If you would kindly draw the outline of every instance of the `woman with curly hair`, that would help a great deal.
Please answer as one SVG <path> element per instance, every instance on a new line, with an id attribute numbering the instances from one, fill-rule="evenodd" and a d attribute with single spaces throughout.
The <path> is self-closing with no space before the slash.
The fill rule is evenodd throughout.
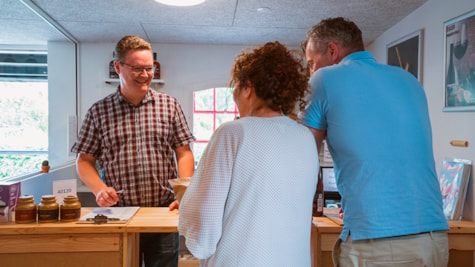
<path id="1" fill-rule="evenodd" d="M 317 150 L 314 138 L 308 129 L 286 116 L 293 112 L 298 102 L 302 108 L 305 104 L 303 100 L 308 89 L 306 72 L 300 57 L 278 42 L 271 42 L 238 56 L 231 71 L 231 86 L 235 88 L 233 94 L 240 113 L 240 119 L 222 124 L 212 136 L 180 204 L 179 232 L 185 237 L 187 247 L 193 255 L 201 260 L 201 266 L 311 266 L 310 237 L 312 217 L 312 203 L 315 191 L 319 167 Z"/>

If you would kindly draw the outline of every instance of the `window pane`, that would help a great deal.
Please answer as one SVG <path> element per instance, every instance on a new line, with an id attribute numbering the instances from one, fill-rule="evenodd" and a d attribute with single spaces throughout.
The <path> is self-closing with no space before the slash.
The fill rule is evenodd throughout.
<path id="1" fill-rule="evenodd" d="M 0 154 L 0 181 L 3 178 L 16 176 L 31 172 L 37 172 L 41 170 L 41 165 L 43 160 L 47 159 L 48 155 L 46 150 L 44 154 L 10 154 L 6 155 L 4 154 Z"/>
<path id="2" fill-rule="evenodd" d="M 213 99 L 213 93 L 214 89 L 212 88 L 210 89 L 202 90 L 194 92 L 194 100 L 195 110 L 200 111 L 213 111 L 214 109 L 213 104 L 214 106 Z"/>
<path id="3" fill-rule="evenodd" d="M 216 126 L 215 124 L 216 130 L 222 123 L 233 120 L 235 119 L 235 114 L 216 114 Z"/>
<path id="4" fill-rule="evenodd" d="M 199 114 L 195 113 L 193 117 L 193 129 L 194 133 L 193 133 L 197 140 L 209 140 L 213 132 L 213 125 L 214 123 L 213 114 Z"/>
<path id="5" fill-rule="evenodd" d="M 16 82 L 11 81 L 5 82 L 0 82 L 0 119 L 0 178 L 15 176 L 39 170 L 42 161 L 48 159 L 48 86 L 47 82 L 24 82 L 20 81 Z"/>
<path id="6" fill-rule="evenodd" d="M 199 143 L 195 142 L 193 144 L 193 149 L 194 159 L 195 163 L 199 162 L 201 159 L 203 153 L 208 143 L 208 142 Z M 196 163 L 195 166 L 196 168 Z"/>
<path id="7" fill-rule="evenodd" d="M 46 82 L 0 82 L 0 114 L 3 114 L 0 118 L 0 150 L 47 150 L 48 146 L 48 90 Z"/>
<path id="8" fill-rule="evenodd" d="M 193 116 L 193 131 L 197 140 L 193 143 L 193 152 L 195 160 L 195 166 L 196 168 L 196 163 L 200 161 L 203 152 L 208 142 L 215 130 L 217 128 L 223 123 L 229 121 L 234 120 L 237 115 L 235 104 L 233 100 L 233 88 L 222 87 L 218 88 L 214 88 L 196 91 L 194 93 L 195 110 Z M 216 107 L 213 107 L 213 100 L 215 103 Z M 213 99 L 213 92 L 215 95 L 215 99 Z"/>
<path id="9" fill-rule="evenodd" d="M 216 110 L 219 111 L 223 111 L 234 112 L 235 110 L 235 103 L 233 99 L 233 89 L 231 88 L 224 87 L 222 88 L 216 88 Z"/>

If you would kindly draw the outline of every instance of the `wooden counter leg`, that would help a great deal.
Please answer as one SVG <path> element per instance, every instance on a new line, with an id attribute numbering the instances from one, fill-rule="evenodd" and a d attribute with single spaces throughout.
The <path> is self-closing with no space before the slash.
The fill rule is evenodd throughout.
<path id="1" fill-rule="evenodd" d="M 311 232 L 311 255 L 312 265 L 310 266 L 318 267 L 316 266 L 321 266 L 321 264 L 319 264 L 320 257 L 319 252 L 319 247 L 318 243 L 319 241 L 318 234 L 318 230 L 316 226 L 314 225 L 312 225 Z"/>
<path id="2" fill-rule="evenodd" d="M 128 239 L 127 246 L 127 253 L 123 256 L 128 258 L 124 260 L 127 264 L 126 266 L 129 267 L 140 267 L 138 263 L 139 259 L 139 253 L 140 237 L 140 233 L 127 233 L 127 241 Z"/>

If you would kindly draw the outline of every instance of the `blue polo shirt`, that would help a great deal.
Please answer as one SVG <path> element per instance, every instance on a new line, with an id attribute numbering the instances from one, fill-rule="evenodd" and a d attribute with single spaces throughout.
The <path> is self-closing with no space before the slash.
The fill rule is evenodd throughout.
<path id="1" fill-rule="evenodd" d="M 327 141 L 330 152 L 333 158 L 338 189 L 342 197 L 342 206 L 344 213 L 344 226 L 340 238 L 346 240 L 350 232 L 352 240 L 357 240 L 405 235 L 438 230 L 445 230 L 449 228 L 442 209 L 442 198 L 435 168 L 432 145 L 432 135 L 426 97 L 423 88 L 415 77 L 400 68 L 377 63 L 371 53 L 363 51 L 350 54 L 338 64 L 320 69 L 311 76 L 310 85 L 312 90 L 311 103 L 303 115 L 303 123 L 317 129 L 327 130 Z"/>

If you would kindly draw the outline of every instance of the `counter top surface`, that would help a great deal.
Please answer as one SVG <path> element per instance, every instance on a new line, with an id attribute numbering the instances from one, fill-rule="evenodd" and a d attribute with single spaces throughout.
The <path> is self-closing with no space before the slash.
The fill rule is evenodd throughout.
<path id="1" fill-rule="evenodd" d="M 127 224 L 127 232 L 178 232 L 177 225 L 178 227 L 178 222 L 179 214 L 178 210 L 169 211 L 169 207 L 141 207 L 135 215 Z"/>
<path id="2" fill-rule="evenodd" d="M 168 207 L 155 207 L 151 208 L 145 207 L 141 207 L 137 212 L 127 223 L 119 224 L 92 224 L 72 222 L 62 222 L 60 221 L 52 223 L 37 223 L 17 224 L 14 222 L 4 223 L 0 224 L 0 235 L 34 234 L 73 233 L 93 233 L 106 232 L 110 233 L 131 232 L 177 232 L 178 220 L 178 210 L 169 211 Z M 95 208 L 86 207 L 81 209 L 82 216 L 87 214 Z"/>
<path id="3" fill-rule="evenodd" d="M 471 221 L 448 221 L 450 228 L 448 233 L 452 234 L 456 234 L 475 233 L 475 222 Z M 318 231 L 327 233 L 340 232 L 342 227 L 326 217 L 313 217 L 313 224 L 318 227 Z"/>
<path id="4" fill-rule="evenodd" d="M 3 235 L 28 234 L 42 234 L 65 233 L 92 233 L 103 232 L 116 233 L 125 232 L 126 228 L 126 224 L 79 224 L 75 221 L 71 222 L 65 222 L 57 221 L 59 222 L 47 223 L 32 223 L 18 224 L 14 222 L 4 223 L 0 224 L 0 234 Z M 81 214 L 86 214 L 94 208 L 81 208 Z"/>

